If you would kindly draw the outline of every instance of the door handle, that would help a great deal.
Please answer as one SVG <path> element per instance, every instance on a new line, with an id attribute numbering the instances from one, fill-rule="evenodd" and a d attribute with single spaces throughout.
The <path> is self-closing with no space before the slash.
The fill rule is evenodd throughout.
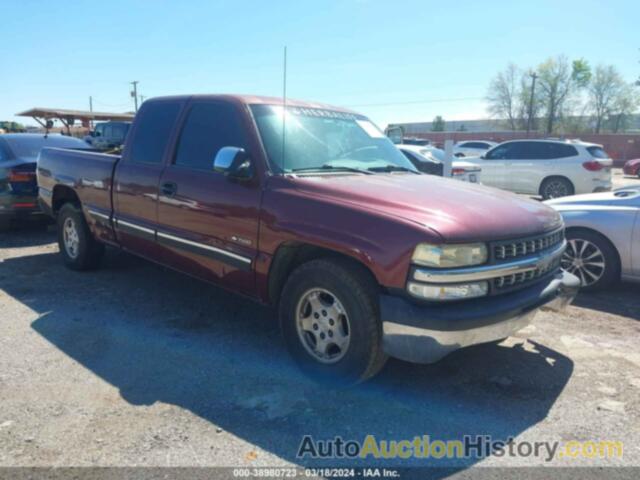
<path id="1" fill-rule="evenodd" d="M 161 184 L 161 191 L 165 196 L 172 197 L 176 194 L 177 190 L 177 184 L 173 182 L 166 182 Z"/>

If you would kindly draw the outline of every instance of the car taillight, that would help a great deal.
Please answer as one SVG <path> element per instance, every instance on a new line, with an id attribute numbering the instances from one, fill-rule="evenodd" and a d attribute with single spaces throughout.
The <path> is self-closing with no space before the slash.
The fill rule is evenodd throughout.
<path id="1" fill-rule="evenodd" d="M 26 182 L 31 182 L 35 177 L 35 172 L 26 172 L 22 171 L 10 170 L 8 177 L 9 182 L 15 183 Z"/>
<path id="2" fill-rule="evenodd" d="M 452 168 L 451 172 L 453 176 L 454 175 L 464 175 L 466 171 L 462 168 Z"/>
<path id="3" fill-rule="evenodd" d="M 587 161 L 582 164 L 583 168 L 584 168 L 589 171 L 599 171 L 603 169 L 604 165 L 596 161 Z"/>

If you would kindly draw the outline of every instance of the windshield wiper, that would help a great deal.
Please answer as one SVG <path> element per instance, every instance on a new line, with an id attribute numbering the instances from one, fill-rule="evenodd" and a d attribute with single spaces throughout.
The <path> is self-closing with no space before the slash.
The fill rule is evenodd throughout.
<path id="1" fill-rule="evenodd" d="M 369 171 L 376 172 L 408 172 L 416 174 L 421 174 L 420 172 L 404 167 L 397 165 L 389 164 L 384 166 L 378 167 L 372 167 L 368 168 Z"/>
<path id="2" fill-rule="evenodd" d="M 366 170 L 352 167 L 341 166 L 337 166 L 326 164 L 318 167 L 310 167 L 296 168 L 292 169 L 292 172 L 300 172 L 327 171 L 343 171 L 348 172 L 359 173 L 369 175 L 374 174 L 370 171 Z"/>

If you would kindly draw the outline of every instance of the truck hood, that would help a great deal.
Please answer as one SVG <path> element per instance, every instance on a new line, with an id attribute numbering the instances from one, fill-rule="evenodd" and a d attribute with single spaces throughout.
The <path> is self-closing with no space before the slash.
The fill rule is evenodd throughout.
<path id="1" fill-rule="evenodd" d="M 555 229 L 562 225 L 561 215 L 542 203 L 500 190 L 450 179 L 427 175 L 399 174 L 355 175 L 335 175 L 331 174 L 293 178 L 297 189 L 312 196 L 323 196 L 343 204 L 349 204 L 358 208 L 401 218 L 437 232 L 448 242 L 483 241 L 522 237 Z"/>

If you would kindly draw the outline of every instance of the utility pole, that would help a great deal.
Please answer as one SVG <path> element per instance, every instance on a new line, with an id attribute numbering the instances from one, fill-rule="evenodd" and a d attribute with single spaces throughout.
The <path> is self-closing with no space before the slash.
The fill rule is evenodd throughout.
<path id="1" fill-rule="evenodd" d="M 135 112 L 137 113 L 138 107 L 138 101 L 137 88 L 137 84 L 140 82 L 138 81 L 134 81 L 130 83 L 133 85 L 133 90 L 131 91 L 131 95 L 134 99 Z"/>
<path id="2" fill-rule="evenodd" d="M 527 128 L 527 139 L 530 133 L 533 113 L 533 106 L 535 91 L 535 87 L 538 76 L 534 71 L 530 75 L 532 79 L 531 93 L 530 98 L 528 115 Z"/>
<path id="3" fill-rule="evenodd" d="M 89 108 L 91 113 L 93 113 L 93 109 L 92 96 L 89 96 Z M 93 119 L 90 119 L 89 124 L 91 131 L 94 128 Z"/>

